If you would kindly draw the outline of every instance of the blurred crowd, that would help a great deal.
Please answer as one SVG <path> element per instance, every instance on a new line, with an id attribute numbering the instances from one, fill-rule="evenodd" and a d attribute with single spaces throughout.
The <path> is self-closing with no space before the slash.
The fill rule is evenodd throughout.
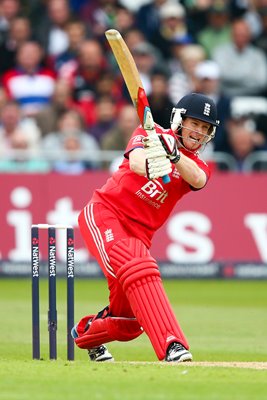
<path id="1" fill-rule="evenodd" d="M 0 0 L 0 172 L 54 172 L 77 174 L 89 169 L 116 168 L 130 136 L 139 122 L 121 75 L 104 34 L 107 29 L 114 28 L 120 31 L 135 59 L 156 122 L 168 129 L 171 110 L 183 95 L 192 92 L 201 92 L 211 97 L 217 105 L 220 124 L 214 141 L 205 148 L 203 157 L 212 161 L 216 169 L 246 171 L 251 170 L 267 170 L 267 0 L 153 0 Z"/>

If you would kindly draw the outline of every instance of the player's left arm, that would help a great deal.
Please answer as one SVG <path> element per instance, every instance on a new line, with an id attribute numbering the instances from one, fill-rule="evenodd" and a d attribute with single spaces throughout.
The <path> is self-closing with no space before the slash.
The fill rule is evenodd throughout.
<path id="1" fill-rule="evenodd" d="M 196 156 L 194 156 L 191 158 L 187 156 L 180 151 L 178 147 L 176 138 L 172 135 L 162 133 L 164 134 L 159 135 L 160 140 L 170 160 L 175 166 L 175 167 L 182 177 L 192 188 L 197 190 L 202 188 L 206 185 L 209 173 L 208 166 Z"/>
<path id="2" fill-rule="evenodd" d="M 208 179 L 207 175 L 201 167 L 193 160 L 188 157 L 182 153 L 180 153 L 180 157 L 179 161 L 175 163 L 175 166 L 177 170 L 180 174 L 183 179 L 191 186 L 196 189 L 200 189 L 204 187 L 206 184 Z"/>

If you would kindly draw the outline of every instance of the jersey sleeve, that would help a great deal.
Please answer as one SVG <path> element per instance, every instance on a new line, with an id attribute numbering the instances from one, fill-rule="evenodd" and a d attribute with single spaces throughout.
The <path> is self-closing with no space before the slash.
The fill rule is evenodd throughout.
<path id="1" fill-rule="evenodd" d="M 147 136 L 147 134 L 145 130 L 143 129 L 141 125 L 137 127 L 133 133 L 129 141 L 126 149 L 124 155 L 128 160 L 129 156 L 129 153 L 136 148 L 142 148 L 144 147 L 142 141 L 143 138 Z"/>
<path id="2" fill-rule="evenodd" d="M 205 185 L 201 188 L 195 188 L 190 185 L 191 189 L 191 190 L 195 191 L 203 189 L 206 185 L 210 177 L 211 173 L 210 168 L 206 162 L 200 159 L 197 155 L 192 155 L 194 156 L 190 158 L 194 161 L 195 161 L 199 168 L 200 168 L 205 172 L 206 176 L 206 181 Z"/>
<path id="3" fill-rule="evenodd" d="M 129 153 L 136 148 L 144 148 L 142 141 L 143 138 L 148 136 L 146 131 L 143 129 L 142 125 L 139 125 L 135 130 L 132 135 L 130 139 L 125 152 L 124 155 L 128 160 L 129 156 Z M 156 123 L 155 124 L 155 130 L 157 134 L 167 133 L 168 132 L 173 132 L 169 129 L 165 129 Z"/>

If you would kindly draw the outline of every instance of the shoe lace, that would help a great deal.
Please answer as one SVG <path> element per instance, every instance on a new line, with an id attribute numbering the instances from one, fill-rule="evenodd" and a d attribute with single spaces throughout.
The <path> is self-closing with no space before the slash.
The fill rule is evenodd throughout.
<path id="1" fill-rule="evenodd" d="M 185 350 L 184 346 L 182 344 L 178 343 L 174 342 L 176 343 L 172 343 L 169 348 L 168 354 L 170 354 L 181 350 Z"/>
<path id="2" fill-rule="evenodd" d="M 103 345 L 100 346 L 96 348 L 90 349 L 88 351 L 89 355 L 95 355 L 97 357 L 104 354 L 106 350 L 105 346 Z"/>

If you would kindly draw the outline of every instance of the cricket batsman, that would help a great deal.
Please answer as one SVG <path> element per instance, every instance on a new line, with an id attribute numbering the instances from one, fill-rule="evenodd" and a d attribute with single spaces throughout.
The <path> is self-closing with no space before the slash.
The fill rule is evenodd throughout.
<path id="1" fill-rule="evenodd" d="M 210 176 L 210 170 L 207 164 L 199 158 L 199 152 L 215 135 L 216 127 L 219 123 L 214 102 L 202 94 L 193 93 L 183 97 L 173 109 L 170 122 L 172 129 L 164 129 L 155 123 L 155 134 L 148 134 L 140 125 L 133 133 L 125 152 L 125 157 L 119 169 L 110 177 L 102 188 L 95 191 L 91 199 L 79 215 L 79 226 L 85 242 L 91 254 L 95 256 L 106 278 L 109 290 L 109 305 L 98 313 L 85 316 L 72 328 L 72 335 L 78 347 L 87 350 L 91 361 L 110 361 L 114 359 L 104 344 L 113 341 L 129 341 L 135 339 L 144 332 L 148 335 L 158 359 L 173 362 L 192 361 L 192 356 L 186 338 L 173 311 L 164 289 L 156 260 L 150 254 L 151 241 L 154 234 L 168 218 L 175 205 L 185 194 L 205 188 Z M 163 183 L 161 177 L 169 174 L 170 183 Z"/>

